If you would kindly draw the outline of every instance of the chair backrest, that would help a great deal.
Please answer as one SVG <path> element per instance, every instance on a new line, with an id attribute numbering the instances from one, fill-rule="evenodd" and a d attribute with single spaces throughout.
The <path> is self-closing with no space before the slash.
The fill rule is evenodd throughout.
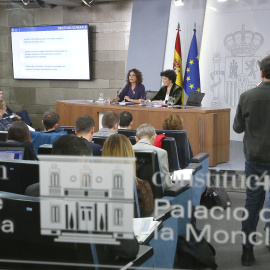
<path id="1" fill-rule="evenodd" d="M 67 132 L 67 134 L 71 134 L 75 135 L 75 127 L 73 126 L 59 126 L 59 128 L 60 128 Z"/>
<path id="2" fill-rule="evenodd" d="M 9 192 L 20 194 L 24 194 L 25 190 L 28 186 L 39 182 L 39 161 L 30 161 L 12 160 L 0 159 L 0 191 L 4 191 Z"/>
<path id="3" fill-rule="evenodd" d="M 6 141 L 8 131 L 0 131 L 0 141 Z"/>
<path id="4" fill-rule="evenodd" d="M 156 130 L 156 133 L 159 134 L 163 134 L 168 137 L 173 137 L 175 140 L 177 148 L 178 153 L 178 157 L 181 169 L 187 167 L 190 162 L 190 157 L 191 159 L 190 152 L 190 148 L 188 139 L 187 134 L 185 130 Z"/>
<path id="5" fill-rule="evenodd" d="M 134 129 L 118 129 L 118 133 L 121 134 L 125 135 L 126 137 L 135 136 L 136 136 L 136 131 L 138 130 Z"/>
<path id="6" fill-rule="evenodd" d="M 102 146 L 103 146 L 105 142 L 108 137 L 103 137 L 99 136 L 97 137 L 93 137 L 92 142 L 93 142 Z"/>
<path id="7" fill-rule="evenodd" d="M 20 148 L 24 148 L 23 160 L 36 160 L 34 149 L 32 143 L 27 141 L 28 142 L 6 142 L 0 141 L 0 147 L 7 147 Z"/>
<path id="8" fill-rule="evenodd" d="M 40 145 L 38 149 L 38 154 L 41 155 L 51 155 L 52 153 L 52 144 L 43 144 L 45 145 Z"/>
<path id="9" fill-rule="evenodd" d="M 177 148 L 175 140 L 173 137 L 167 137 L 162 140 L 162 149 L 166 150 L 168 155 L 168 159 L 169 169 L 170 172 L 177 170 L 180 170 L 180 168 L 178 156 Z"/>
<path id="10" fill-rule="evenodd" d="M 164 193 L 162 181 L 160 175 L 160 169 L 158 157 L 157 152 L 153 150 L 134 150 L 136 159 L 136 176 L 141 179 L 149 182 L 151 186 L 153 193 L 154 199 L 158 198 L 162 198 Z M 157 185 L 156 186 L 153 182 L 153 176 L 156 172 L 156 181 Z"/>
<path id="11" fill-rule="evenodd" d="M 135 136 L 132 136 L 128 137 L 128 138 L 133 146 L 134 144 L 135 146 L 136 142 Z"/>
<path id="12" fill-rule="evenodd" d="M 33 145 L 35 150 L 35 153 L 38 154 L 38 148 L 40 145 L 47 144 L 53 144 L 54 141 L 60 137 L 67 134 L 67 132 L 53 132 L 49 133 L 43 132 L 36 132 L 30 131 L 31 139 Z"/>

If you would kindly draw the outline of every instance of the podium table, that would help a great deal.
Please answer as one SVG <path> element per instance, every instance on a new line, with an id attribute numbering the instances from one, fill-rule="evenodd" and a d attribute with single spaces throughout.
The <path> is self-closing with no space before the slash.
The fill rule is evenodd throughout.
<path id="1" fill-rule="evenodd" d="M 75 126 L 75 120 L 80 116 L 88 114 L 95 120 L 95 132 L 99 130 L 99 113 L 104 113 L 108 111 L 113 111 L 120 114 L 123 111 L 129 111 L 133 116 L 133 128 L 135 129 L 140 125 L 144 123 L 150 123 L 157 129 L 162 129 L 162 123 L 166 116 L 172 113 L 180 115 L 183 119 L 184 123 L 184 128 L 187 132 L 194 156 L 195 155 L 202 152 L 209 153 L 209 166 L 215 166 L 220 163 L 229 161 L 230 133 L 230 108 L 224 108 L 220 109 L 214 108 L 181 106 L 176 108 L 170 108 L 166 107 L 158 108 L 142 106 L 138 104 L 134 105 L 103 105 L 87 101 L 88 100 L 58 100 L 55 104 L 55 111 L 59 113 L 60 117 L 59 125 L 64 126 Z"/>

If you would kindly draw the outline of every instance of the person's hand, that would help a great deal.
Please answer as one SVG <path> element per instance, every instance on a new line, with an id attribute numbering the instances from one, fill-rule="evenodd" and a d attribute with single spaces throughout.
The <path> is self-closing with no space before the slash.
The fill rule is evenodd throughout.
<path id="1" fill-rule="evenodd" d="M 18 115 L 14 114 L 16 115 L 13 116 L 19 120 L 23 119 Z"/>
<path id="2" fill-rule="evenodd" d="M 129 96 L 125 96 L 124 99 L 130 101 L 131 101 L 131 98 Z"/>

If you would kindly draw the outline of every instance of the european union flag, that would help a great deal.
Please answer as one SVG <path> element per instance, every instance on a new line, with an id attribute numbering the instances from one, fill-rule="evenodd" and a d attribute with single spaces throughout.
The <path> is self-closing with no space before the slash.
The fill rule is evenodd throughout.
<path id="1" fill-rule="evenodd" d="M 196 36 L 196 31 L 194 28 L 194 34 L 191 43 L 187 61 L 186 66 L 184 78 L 183 87 L 187 95 L 188 95 L 192 92 L 200 92 L 200 82 L 199 65 L 199 61 L 197 45 Z"/>

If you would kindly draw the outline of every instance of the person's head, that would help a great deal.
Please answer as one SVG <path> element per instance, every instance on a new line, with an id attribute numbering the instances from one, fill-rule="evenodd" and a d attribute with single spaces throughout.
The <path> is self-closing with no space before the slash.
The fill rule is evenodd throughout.
<path id="1" fill-rule="evenodd" d="M 5 114 L 6 110 L 6 104 L 4 99 L 1 99 L 0 102 L 0 115 L 1 117 Z"/>
<path id="2" fill-rule="evenodd" d="M 266 57 L 260 61 L 259 60 L 259 64 L 261 72 L 262 79 L 270 80 L 270 55 Z"/>
<path id="3" fill-rule="evenodd" d="M 82 136 L 86 137 L 88 140 L 91 139 L 92 139 L 94 131 L 95 123 L 92 117 L 88 115 L 84 115 L 77 118 L 75 124 L 75 132 L 77 136 Z M 92 138 L 88 138 L 89 136 Z"/>
<path id="4" fill-rule="evenodd" d="M 176 114 L 169 114 L 164 120 L 162 125 L 164 130 L 183 130 L 183 121 L 182 117 Z"/>
<path id="5" fill-rule="evenodd" d="M 115 133 L 117 132 L 120 119 L 119 120 L 119 115 L 111 111 L 107 111 L 109 112 L 105 112 L 102 118 L 102 124 L 103 128 L 105 128 L 109 129 L 113 132 Z"/>
<path id="6" fill-rule="evenodd" d="M 127 128 L 131 129 L 133 122 L 133 117 L 131 113 L 127 111 L 124 111 L 120 113 L 120 128 Z"/>
<path id="7" fill-rule="evenodd" d="M 152 125 L 148 124 L 142 124 L 137 128 L 136 135 L 136 140 L 137 142 L 142 139 L 146 139 L 147 140 L 153 145 L 155 140 L 156 134 L 155 128 Z"/>
<path id="8" fill-rule="evenodd" d="M 142 73 L 138 70 L 136 69 L 133 69 L 129 70 L 129 71 L 127 75 L 127 79 L 126 80 L 128 85 L 131 85 L 131 83 L 136 83 L 136 85 L 140 85 L 142 83 L 143 79 Z"/>
<path id="9" fill-rule="evenodd" d="M 3 93 L 3 92 L 0 88 L 0 100 L 2 100 L 4 98 Z"/>
<path id="10" fill-rule="evenodd" d="M 43 114 L 43 118 L 42 123 L 44 127 L 45 130 L 48 131 L 55 129 L 58 127 L 59 119 L 60 119 L 59 114 L 53 111 L 47 111 Z"/>
<path id="11" fill-rule="evenodd" d="M 133 148 L 131 143 L 127 137 L 121 134 L 114 134 L 107 138 L 103 146 L 102 152 L 102 156 L 121 157 L 135 157 Z"/>
<path id="12" fill-rule="evenodd" d="M 92 152 L 91 148 L 87 146 L 87 145 L 84 139 L 80 137 L 78 137 L 74 135 L 71 135 L 67 134 L 69 135 L 64 135 L 60 137 L 55 141 L 54 142 L 52 148 L 52 154 L 55 155 L 66 155 L 85 156 L 91 156 Z"/>
<path id="13" fill-rule="evenodd" d="M 121 134 L 114 134 L 109 137 L 106 140 L 103 146 L 102 152 L 102 156 L 107 157 L 121 157 L 134 158 L 135 156 L 133 148 L 131 143 L 127 137 Z M 134 176 L 136 177 L 136 165 L 134 161 Z M 137 181 L 135 177 L 135 179 L 136 183 Z"/>
<path id="14" fill-rule="evenodd" d="M 174 84 L 176 80 L 176 75 L 174 71 L 175 70 L 166 70 L 162 72 L 161 71 L 160 76 L 162 76 L 162 79 L 163 85 L 167 86 L 171 83 Z"/>
<path id="15" fill-rule="evenodd" d="M 25 122 L 21 121 L 16 121 L 12 123 L 8 130 L 7 139 L 8 140 L 12 140 L 20 142 L 31 141 L 31 137 L 29 129 Z"/>

